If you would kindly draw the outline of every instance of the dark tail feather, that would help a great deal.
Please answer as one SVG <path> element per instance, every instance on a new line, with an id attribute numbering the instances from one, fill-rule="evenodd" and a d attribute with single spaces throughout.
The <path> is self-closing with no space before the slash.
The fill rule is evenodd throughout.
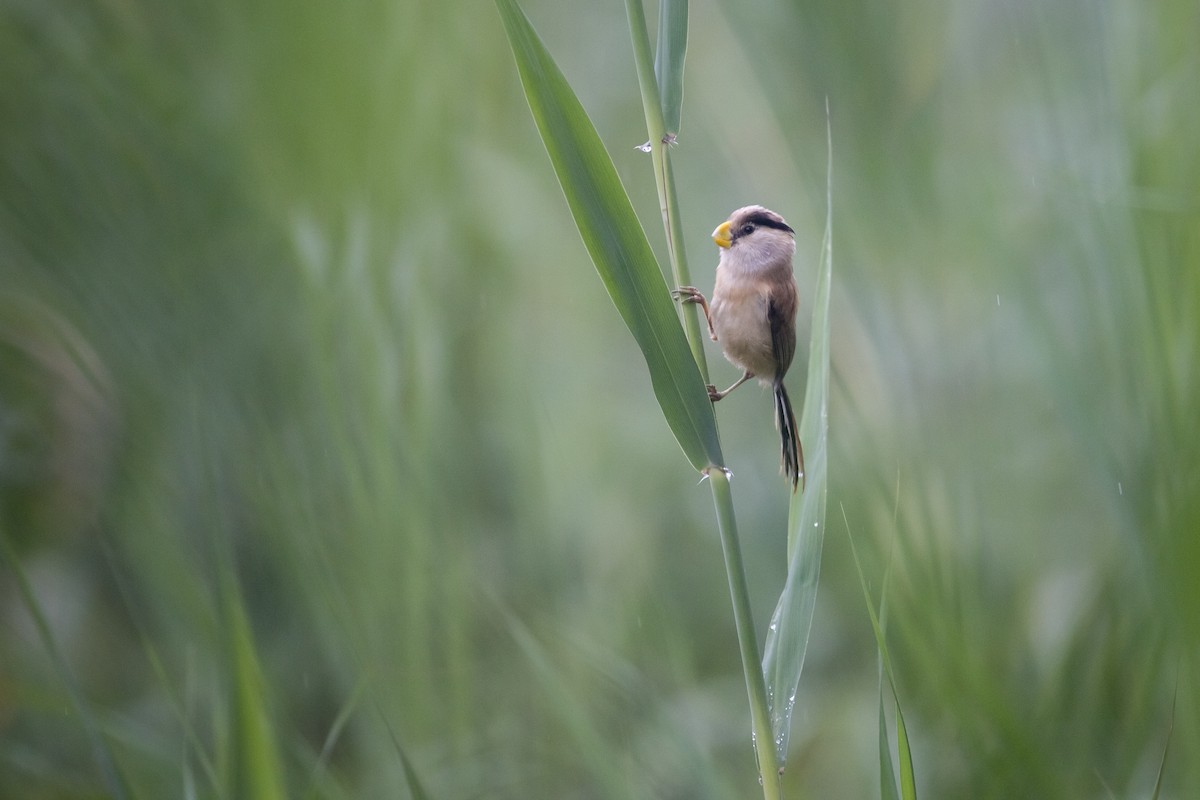
<path id="1" fill-rule="evenodd" d="M 782 469 L 786 477 L 792 482 L 794 493 L 805 478 L 803 453 L 796 422 L 788 394 L 782 382 L 777 382 L 774 387 L 776 426 L 781 435 L 782 453 Z"/>

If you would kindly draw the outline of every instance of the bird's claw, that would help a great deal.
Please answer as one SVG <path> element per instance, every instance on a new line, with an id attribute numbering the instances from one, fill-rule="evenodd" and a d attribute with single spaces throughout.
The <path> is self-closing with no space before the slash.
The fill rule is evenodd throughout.
<path id="1" fill-rule="evenodd" d="M 672 297 L 680 303 L 685 303 L 699 305 L 704 314 L 710 337 L 714 341 L 718 340 L 711 317 L 708 302 L 702 293 L 696 288 L 692 286 L 681 286 L 671 291 Z"/>

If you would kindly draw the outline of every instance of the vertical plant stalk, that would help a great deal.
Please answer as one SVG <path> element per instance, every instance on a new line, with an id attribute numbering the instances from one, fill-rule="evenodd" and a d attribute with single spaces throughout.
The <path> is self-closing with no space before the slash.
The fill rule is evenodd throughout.
<path id="1" fill-rule="evenodd" d="M 692 465 L 710 478 L 729 580 L 742 662 L 750 698 L 754 740 L 765 800 L 779 800 L 779 773 L 771 736 L 764 677 L 758 665 L 758 648 L 730 492 L 713 409 L 702 380 L 703 348 L 695 314 L 682 315 L 692 323 L 689 336 L 681 328 L 678 307 L 672 303 L 662 272 L 611 160 L 581 104 L 515 0 L 496 0 L 534 119 L 587 250 L 612 299 L 645 356 L 655 394 L 673 433 Z M 674 191 L 666 161 L 666 136 L 658 92 L 650 63 L 649 44 L 640 0 L 627 0 L 653 154 L 676 280 L 687 280 Z M 671 58 L 678 63 L 683 49 L 671 46 Z"/>
<path id="2" fill-rule="evenodd" d="M 732 601 L 741 657 L 750 703 L 754 746 L 765 800 L 781 800 L 781 778 L 772 731 L 764 676 L 759 664 L 759 651 L 752 615 L 747 582 L 741 552 L 728 477 L 724 471 L 714 471 L 708 475 L 712 490 Z"/>
<path id="3" fill-rule="evenodd" d="M 773 737 L 764 676 L 761 668 L 759 651 L 728 476 L 723 469 L 711 469 L 707 475 L 712 490 L 733 608 L 740 653 L 750 705 L 755 752 L 765 800 L 777 800 L 781 797 L 780 774 Z M 666 130 L 642 4 L 641 0 L 626 0 L 627 10 L 661 211 L 667 236 L 673 275 L 677 285 L 690 285 L 673 176 L 670 167 L 669 145 L 673 138 Z M 708 382 L 708 373 L 697 313 L 683 311 L 682 316 L 686 336 L 704 380 Z"/>

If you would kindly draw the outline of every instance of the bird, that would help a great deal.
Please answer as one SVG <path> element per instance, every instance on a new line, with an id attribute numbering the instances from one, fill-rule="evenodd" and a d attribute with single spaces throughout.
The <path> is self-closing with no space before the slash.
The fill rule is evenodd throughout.
<path id="1" fill-rule="evenodd" d="M 703 310 L 711 339 L 719 343 L 726 359 L 744 372 L 741 378 L 723 392 L 708 384 L 709 398 L 715 403 L 752 378 L 773 389 L 776 427 L 781 436 L 781 470 L 792 485 L 793 494 L 804 480 L 804 461 L 798 428 L 784 380 L 796 348 L 795 322 L 799 298 L 792 265 L 795 248 L 795 232 L 779 214 L 759 205 L 750 205 L 736 210 L 711 233 L 720 253 L 711 302 L 694 286 L 681 286 L 671 293 L 681 303 L 697 305 Z"/>

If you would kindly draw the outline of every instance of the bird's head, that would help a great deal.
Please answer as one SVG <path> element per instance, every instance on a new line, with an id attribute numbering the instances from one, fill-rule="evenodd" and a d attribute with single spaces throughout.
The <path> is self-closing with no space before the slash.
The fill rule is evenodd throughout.
<path id="1" fill-rule="evenodd" d="M 750 205 L 734 211 L 729 218 L 715 229 L 711 237 L 722 251 L 722 259 L 736 256 L 742 264 L 764 268 L 775 265 L 782 260 L 790 261 L 795 251 L 795 231 L 776 213 L 759 205 Z"/>

